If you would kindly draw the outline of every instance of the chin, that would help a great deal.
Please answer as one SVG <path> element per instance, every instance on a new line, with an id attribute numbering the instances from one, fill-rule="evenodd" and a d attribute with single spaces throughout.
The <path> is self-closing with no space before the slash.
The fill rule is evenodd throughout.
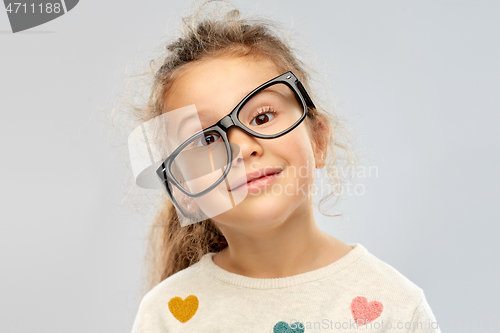
<path id="1" fill-rule="evenodd" d="M 280 200 L 276 200 L 273 198 L 261 196 L 263 198 L 256 197 L 252 198 L 248 197 L 234 208 L 230 211 L 226 212 L 224 218 L 228 217 L 228 223 L 235 224 L 245 223 L 254 224 L 267 224 L 281 219 L 289 214 L 290 205 Z"/>

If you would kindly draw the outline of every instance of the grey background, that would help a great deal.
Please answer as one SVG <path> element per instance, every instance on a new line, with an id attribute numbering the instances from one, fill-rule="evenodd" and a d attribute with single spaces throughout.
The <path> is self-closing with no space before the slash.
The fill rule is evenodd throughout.
<path id="1" fill-rule="evenodd" d="M 320 228 L 348 243 L 359 243 L 422 288 L 444 332 L 498 332 L 499 230 L 498 192 L 500 178 L 496 169 L 500 161 L 498 140 L 500 71 L 500 3 L 495 1 L 251 1 L 233 1 L 238 7 L 269 15 L 302 34 L 341 111 L 352 123 L 352 130 L 361 142 L 369 165 L 378 167 L 378 177 L 364 178 L 365 194 L 346 196 L 339 208 L 347 218 L 343 222 L 316 214 Z M 1 211 L 0 332 L 130 332 L 140 299 L 138 291 L 146 230 L 152 216 L 146 207 L 135 212 L 124 198 L 128 190 L 123 177 L 128 176 L 122 146 L 113 143 L 112 134 L 102 116 L 125 89 L 127 65 L 146 62 L 191 2 L 167 1 L 87 1 L 82 1 L 67 15 L 25 32 L 11 34 L 6 12 L 0 9 Z M 486 329 L 491 320 L 497 320 L 497 329 Z"/>

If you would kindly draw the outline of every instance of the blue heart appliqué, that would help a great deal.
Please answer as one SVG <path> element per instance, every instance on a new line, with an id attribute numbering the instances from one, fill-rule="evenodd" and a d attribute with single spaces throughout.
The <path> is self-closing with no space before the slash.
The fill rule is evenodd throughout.
<path id="1" fill-rule="evenodd" d="M 295 328 L 291 328 L 285 321 L 280 321 L 274 325 L 273 332 L 274 333 L 303 333 L 304 331 L 304 326 L 302 323 L 298 322 L 293 323 L 292 326 Z"/>

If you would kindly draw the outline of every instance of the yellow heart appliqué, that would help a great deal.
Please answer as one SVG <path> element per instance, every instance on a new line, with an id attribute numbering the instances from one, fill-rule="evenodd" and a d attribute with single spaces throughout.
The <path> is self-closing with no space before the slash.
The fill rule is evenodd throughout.
<path id="1" fill-rule="evenodd" d="M 199 303 L 198 298 L 194 295 L 190 295 L 184 300 L 180 297 L 174 297 L 168 302 L 168 306 L 170 311 L 175 318 L 184 323 L 191 319 L 196 312 L 198 308 Z"/>

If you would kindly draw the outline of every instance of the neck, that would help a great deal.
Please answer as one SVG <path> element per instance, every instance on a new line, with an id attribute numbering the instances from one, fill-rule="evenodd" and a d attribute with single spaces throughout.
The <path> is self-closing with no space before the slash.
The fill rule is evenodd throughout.
<path id="1" fill-rule="evenodd" d="M 305 200 L 303 208 L 295 210 L 293 214 L 282 221 L 278 221 L 271 225 L 267 225 L 258 229 L 246 230 L 238 230 L 224 226 L 220 227 L 228 242 L 228 246 L 213 257 L 213 261 L 220 267 L 230 272 L 241 275 L 258 278 L 276 278 L 290 276 L 306 272 L 323 267 L 334 261 L 334 257 L 341 257 L 339 243 L 346 245 L 320 230 L 315 221 L 312 205 Z"/>

